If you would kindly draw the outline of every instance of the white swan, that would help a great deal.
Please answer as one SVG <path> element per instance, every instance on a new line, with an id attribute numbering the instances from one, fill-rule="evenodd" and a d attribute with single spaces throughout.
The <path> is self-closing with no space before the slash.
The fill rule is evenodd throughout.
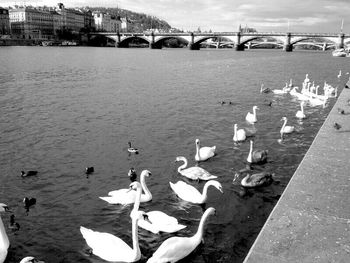
<path id="1" fill-rule="evenodd" d="M 257 122 L 256 111 L 256 110 L 260 109 L 256 106 L 253 106 L 253 113 L 249 112 L 247 113 L 246 117 L 246 121 L 251 122 L 249 123 L 253 123 Z"/>
<path id="2" fill-rule="evenodd" d="M 197 166 L 186 168 L 188 163 L 187 159 L 185 157 L 181 156 L 177 157 L 176 158 L 176 162 L 182 161 L 185 163 L 184 164 L 178 167 L 178 173 L 182 174 L 181 175 L 193 180 L 209 180 L 217 178 L 217 176 L 213 175 L 212 176 L 209 172 L 202 168 Z"/>
<path id="3" fill-rule="evenodd" d="M 200 140 L 198 139 L 197 138 L 195 142 L 196 146 L 196 150 L 195 159 L 197 161 L 204 161 L 214 156 L 215 154 L 216 146 L 208 147 L 200 147 Z"/>
<path id="4" fill-rule="evenodd" d="M 274 89 L 271 91 L 275 94 L 285 94 L 289 92 L 291 88 L 290 89 L 288 83 L 286 83 L 285 87 L 284 87 L 281 89 Z"/>
<path id="5" fill-rule="evenodd" d="M 261 84 L 260 91 L 260 93 L 268 93 L 272 90 L 270 88 L 266 87 L 264 89 L 264 84 Z"/>
<path id="6" fill-rule="evenodd" d="M 184 258 L 188 255 L 199 245 L 203 238 L 204 228 L 205 223 L 209 215 L 214 214 L 216 212 L 214 208 L 211 207 L 206 210 L 202 216 L 199 224 L 198 229 L 195 235 L 191 237 L 173 237 L 169 238 L 163 242 L 160 246 L 154 253 L 151 258 L 148 259 L 147 263 L 159 263 L 176 262 Z"/>
<path id="7" fill-rule="evenodd" d="M 303 100 L 300 104 L 301 110 L 298 110 L 296 114 L 296 117 L 300 119 L 302 119 L 306 118 L 306 115 L 304 113 L 304 109 L 303 105 L 304 107 L 304 103 Z"/>
<path id="8" fill-rule="evenodd" d="M 24 258 L 19 262 L 22 263 L 44 263 L 46 262 L 37 259 L 37 258 L 30 256 Z"/>
<path id="9" fill-rule="evenodd" d="M 4 225 L 0 215 L 0 263 L 4 262 L 6 258 L 8 251 L 9 245 L 10 245 L 8 237 L 6 233 Z M 5 212 L 9 211 L 8 207 L 6 204 L 0 203 L 0 212 Z"/>
<path id="10" fill-rule="evenodd" d="M 209 186 L 213 186 L 218 189 L 221 193 L 223 193 L 222 186 L 218 181 L 214 180 L 210 180 L 205 183 L 202 194 L 194 187 L 182 181 L 178 181 L 178 182 L 174 184 L 171 182 L 169 182 L 170 186 L 179 198 L 192 203 L 199 204 L 205 203 L 207 199 L 207 194 L 208 188 Z"/>
<path id="11" fill-rule="evenodd" d="M 138 220 L 138 226 L 151 232 L 155 234 L 162 232 L 173 233 L 186 228 L 186 226 L 178 223 L 178 220 L 174 217 L 170 216 L 165 213 L 161 211 L 151 211 L 145 213 L 148 219 L 149 220 L 141 219 Z M 130 184 L 131 188 L 137 191 L 137 197 L 134 204 L 134 207 L 130 215 L 131 216 L 138 212 L 140 204 L 141 191 L 142 191 L 140 183 L 136 182 Z"/>
<path id="12" fill-rule="evenodd" d="M 101 199 L 111 204 L 120 204 L 125 205 L 134 203 L 137 195 L 135 191 L 129 189 L 131 188 L 126 188 L 128 189 L 123 189 L 112 191 L 107 194 L 110 196 L 102 197 L 98 197 Z M 152 200 L 152 195 L 147 186 L 145 182 L 145 176 L 150 176 L 151 172 L 147 170 L 143 170 L 141 173 L 140 177 L 140 181 L 143 189 L 145 193 L 141 195 L 141 202 L 147 202 L 151 200 Z"/>
<path id="13" fill-rule="evenodd" d="M 132 216 L 132 234 L 133 246 L 132 248 L 121 239 L 109 233 L 103 232 L 99 232 L 88 229 L 82 226 L 80 227 L 80 231 L 89 247 L 91 247 L 93 254 L 107 261 L 118 262 L 133 262 L 138 261 L 141 257 L 141 253 L 139 245 L 138 236 L 138 227 L 137 223 L 140 219 L 144 218 L 148 219 L 144 212 L 139 211 Z"/>
<path id="14" fill-rule="evenodd" d="M 282 126 L 280 131 L 281 135 L 282 138 L 283 134 L 287 133 L 291 133 L 294 132 L 295 128 L 294 126 L 286 126 L 287 122 L 287 118 L 286 117 L 282 117 L 281 121 L 285 121 L 284 122 Z"/>
<path id="15" fill-rule="evenodd" d="M 243 129 L 237 129 L 237 124 L 234 124 L 234 132 L 233 141 L 237 142 L 242 141 L 244 141 L 246 138 L 246 131 Z"/>
<path id="16" fill-rule="evenodd" d="M 253 152 L 253 142 L 254 141 L 250 140 L 250 150 L 247 158 L 247 162 L 250 163 L 254 163 L 258 164 L 265 163 L 267 160 L 268 150 L 254 150 Z"/>
<path id="17" fill-rule="evenodd" d="M 294 86 L 290 92 L 290 95 L 297 97 L 300 100 L 309 100 L 309 96 L 306 95 L 299 92 L 297 92 L 298 87 L 295 86 L 295 88 Z"/>

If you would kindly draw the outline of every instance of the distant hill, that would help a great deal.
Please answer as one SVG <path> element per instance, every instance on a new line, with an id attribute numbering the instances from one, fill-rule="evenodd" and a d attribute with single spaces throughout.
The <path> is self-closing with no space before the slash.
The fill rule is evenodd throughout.
<path id="1" fill-rule="evenodd" d="M 127 18 L 130 23 L 128 26 L 128 32 L 142 32 L 151 29 L 156 29 L 164 31 L 168 31 L 172 28 L 167 22 L 156 17 L 140 13 L 138 13 L 123 9 L 119 8 L 94 7 L 86 7 L 92 11 L 99 11 L 111 14 L 113 16 L 121 18 Z"/>

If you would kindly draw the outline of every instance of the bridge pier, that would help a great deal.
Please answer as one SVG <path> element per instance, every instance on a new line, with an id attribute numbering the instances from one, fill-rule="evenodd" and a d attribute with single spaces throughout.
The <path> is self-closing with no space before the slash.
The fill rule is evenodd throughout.
<path id="1" fill-rule="evenodd" d="M 343 34 L 339 34 L 338 37 L 338 42 L 336 48 L 340 49 L 338 48 L 344 48 L 344 39 L 345 35 L 342 33 Z"/>
<path id="2" fill-rule="evenodd" d="M 190 43 L 188 44 L 189 50 L 200 50 L 200 46 L 196 44 L 192 43 Z"/>
<path id="3" fill-rule="evenodd" d="M 245 45 L 243 44 L 235 44 L 235 50 L 238 51 L 244 51 L 245 49 Z"/>
<path id="4" fill-rule="evenodd" d="M 293 50 L 293 45 L 291 44 L 285 44 L 283 48 L 284 51 L 288 52 L 292 52 Z"/>

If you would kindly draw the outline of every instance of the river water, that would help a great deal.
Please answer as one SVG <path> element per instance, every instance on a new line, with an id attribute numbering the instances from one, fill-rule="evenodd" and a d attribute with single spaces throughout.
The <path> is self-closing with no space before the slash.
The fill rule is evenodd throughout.
<path id="1" fill-rule="evenodd" d="M 191 237 L 196 231 L 204 207 L 181 202 L 169 188 L 169 183 L 184 179 L 177 173 L 176 155 L 188 157 L 190 167 L 194 165 L 195 139 L 199 138 L 204 146 L 217 145 L 217 156 L 199 165 L 217 176 L 223 187 L 223 194 L 211 187 L 206 207 L 215 207 L 218 215 L 209 217 L 205 230 L 204 241 L 184 262 L 242 262 L 268 216 L 309 147 L 332 106 L 334 98 L 324 107 L 305 106 L 307 118 L 301 122 L 294 117 L 300 103 L 288 95 L 259 94 L 261 82 L 267 87 L 280 89 L 292 78 L 295 85 L 300 86 L 307 72 L 312 81 L 323 87 L 324 81 L 341 88 L 348 78 L 345 58 L 333 58 L 329 52 L 299 51 L 287 53 L 280 50 L 253 50 L 241 52 L 230 50 L 210 50 L 190 51 L 186 49 L 166 49 L 160 50 L 75 47 L 1 47 L 0 52 L 0 156 L 0 201 L 10 207 L 21 227 L 19 231 L 7 230 L 11 245 L 6 262 L 19 262 L 23 256 L 32 255 L 51 263 L 66 262 L 105 262 L 97 257 L 86 255 L 86 243 L 79 231 L 80 226 L 117 235 L 131 245 L 131 221 L 129 216 L 132 206 L 111 205 L 98 198 L 112 190 L 127 188 L 130 182 L 127 173 L 131 166 L 139 173 L 144 169 L 152 171 L 152 177 L 147 179 L 147 184 L 153 195 L 152 202 L 141 204 L 143 211 L 161 210 L 177 218 L 187 228 L 175 234 L 153 234 L 140 228 L 139 233 L 142 256 L 141 262 L 145 262 L 166 238 L 174 235 Z M 272 171 L 277 175 L 273 184 L 244 193 L 240 185 L 232 183 L 234 173 L 244 168 L 249 149 L 249 141 L 237 144 L 232 141 L 234 123 L 249 128 L 244 117 L 254 104 L 259 107 L 254 140 L 256 148 L 269 150 L 269 163 L 254 168 L 258 171 Z M 282 116 L 288 117 L 288 124 L 296 126 L 296 132 L 287 136 L 282 143 L 278 142 Z M 27 211 L 22 204 L 23 197 L 35 197 L 38 203 Z M 127 152 L 128 140 L 141 151 L 139 155 L 131 155 Z M 20 176 L 20 170 L 39 170 L 38 175 L 24 178 Z M 84 174 L 86 166 L 95 166 L 95 173 L 89 176 Z M 186 181 L 201 190 L 205 182 Z M 1 215 L 6 227 L 9 223 L 10 213 Z M 340 69 L 344 74 L 337 78 Z M 272 107 L 266 106 L 272 100 Z M 230 102 L 222 105 L 220 101 Z"/>

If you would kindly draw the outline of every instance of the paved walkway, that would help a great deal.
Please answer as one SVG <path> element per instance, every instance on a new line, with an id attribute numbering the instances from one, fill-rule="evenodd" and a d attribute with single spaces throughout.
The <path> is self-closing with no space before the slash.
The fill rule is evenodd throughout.
<path id="1" fill-rule="evenodd" d="M 324 123 L 307 153 L 292 178 L 277 204 L 273 210 L 245 259 L 244 263 L 259 263 L 270 262 L 274 263 L 297 262 L 305 262 L 350 263 L 350 107 L 347 102 L 350 97 L 350 89 L 343 89 L 336 103 Z M 337 131 L 333 126 L 335 121 L 343 127 Z M 338 113 L 338 108 L 345 109 L 345 114 Z"/>

